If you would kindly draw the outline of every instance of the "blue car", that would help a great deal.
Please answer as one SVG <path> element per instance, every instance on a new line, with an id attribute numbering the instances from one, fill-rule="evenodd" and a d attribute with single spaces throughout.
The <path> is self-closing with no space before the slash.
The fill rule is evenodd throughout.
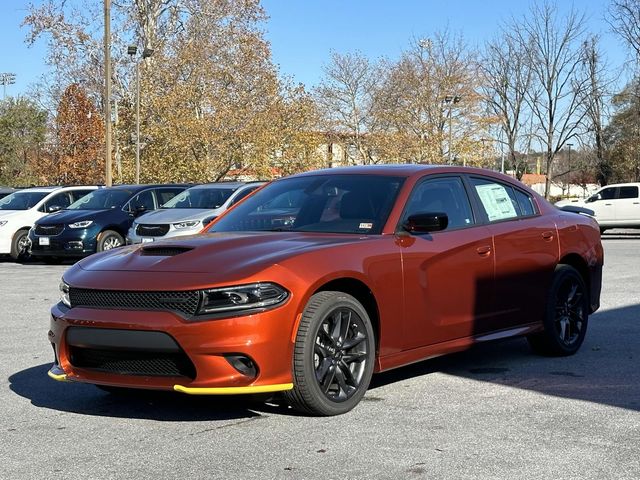
<path id="1" fill-rule="evenodd" d="M 75 202 L 65 209 L 47 216 L 36 222 L 29 232 L 31 255 L 53 264 L 64 257 L 82 257 L 124 245 L 126 233 L 136 217 L 159 207 L 191 185 L 124 185 L 96 190 Z"/>

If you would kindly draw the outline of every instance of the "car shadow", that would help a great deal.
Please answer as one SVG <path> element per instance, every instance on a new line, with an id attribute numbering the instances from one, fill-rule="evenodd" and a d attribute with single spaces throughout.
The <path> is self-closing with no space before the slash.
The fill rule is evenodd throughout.
<path id="1" fill-rule="evenodd" d="M 640 410 L 640 370 L 637 365 L 640 358 L 640 304 L 595 313 L 590 317 L 587 336 L 581 349 L 576 355 L 565 357 L 545 357 L 532 353 L 524 337 L 496 342 L 478 344 L 466 351 L 421 362 L 374 376 L 370 389 L 375 389 L 404 380 L 437 372 L 460 377 L 538 392 L 546 395 L 603 404 L 638 411 Z"/>
<path id="2" fill-rule="evenodd" d="M 227 397 L 191 396 L 173 392 L 136 390 L 125 390 L 121 393 L 109 393 L 89 384 L 69 382 L 57 382 L 47 377 L 47 372 L 52 364 L 43 364 L 17 372 L 8 378 L 11 391 L 29 400 L 33 406 L 78 414 L 111 417 L 144 419 L 161 421 L 186 422 L 250 419 L 263 416 L 258 410 L 273 412 L 286 408 L 265 403 L 266 397 L 231 396 Z"/>
<path id="3" fill-rule="evenodd" d="M 438 373 L 538 392 L 550 396 L 598 403 L 638 411 L 640 407 L 640 370 L 637 366 L 640 355 L 640 304 L 599 312 L 590 317 L 589 330 L 584 344 L 576 355 L 567 357 L 545 357 L 533 354 L 523 338 L 479 344 L 465 351 L 428 360 L 375 375 L 364 401 L 380 400 L 379 388 L 418 377 Z M 14 393 L 30 400 L 33 406 L 86 415 L 182 422 L 214 421 L 257 418 L 266 414 L 287 415 L 302 415 L 289 408 L 283 400 L 276 397 L 266 402 L 267 396 L 258 397 L 236 396 L 229 397 L 191 396 L 177 393 L 139 390 L 120 394 L 107 393 L 92 385 L 79 383 L 59 383 L 46 377 L 51 364 L 42 364 L 15 373 L 9 377 L 10 388 Z"/>

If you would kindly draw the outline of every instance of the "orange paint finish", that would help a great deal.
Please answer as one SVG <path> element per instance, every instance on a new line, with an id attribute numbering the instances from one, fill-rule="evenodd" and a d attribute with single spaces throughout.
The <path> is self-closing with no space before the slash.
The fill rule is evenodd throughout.
<path id="1" fill-rule="evenodd" d="M 376 371 L 381 371 L 464 348 L 485 338 L 527 333 L 540 329 L 545 296 L 556 264 L 568 254 L 583 260 L 594 273 L 591 293 L 599 298 L 602 252 L 597 225 L 589 218 L 557 210 L 527 187 L 504 175 L 479 169 L 415 166 L 339 169 L 318 173 L 324 175 L 345 173 L 406 177 L 380 235 L 286 232 L 205 233 L 161 244 L 191 249 L 173 257 L 143 256 L 144 244 L 90 256 L 69 269 L 64 276 L 65 283 L 77 288 L 128 291 L 186 291 L 263 282 L 277 283 L 290 293 L 283 305 L 252 314 L 205 319 L 189 320 L 170 312 L 53 307 L 50 340 L 56 347 L 60 365 L 70 380 L 109 385 L 171 389 L 176 382 L 188 387 L 227 387 L 292 383 L 293 346 L 301 316 L 311 296 L 329 285 L 358 285 L 367 293 L 369 311 L 377 334 Z M 435 175 L 461 177 L 479 175 L 525 191 L 534 199 L 539 215 L 497 222 L 483 221 L 478 214 L 477 200 L 474 204 L 475 225 L 414 236 L 397 230 L 406 204 L 416 184 Z M 114 374 L 73 366 L 65 336 L 70 326 L 163 332 L 172 337 L 193 363 L 197 375 L 190 381 L 164 377 Z M 239 373 L 223 356 L 236 353 L 250 357 L 259 369 L 256 379 Z M 212 222 L 213 228 L 228 212 Z"/>

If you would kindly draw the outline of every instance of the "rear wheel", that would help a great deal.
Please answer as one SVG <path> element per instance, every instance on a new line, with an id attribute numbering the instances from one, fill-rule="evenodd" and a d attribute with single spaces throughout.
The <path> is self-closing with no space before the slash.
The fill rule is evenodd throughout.
<path id="1" fill-rule="evenodd" d="M 26 260 L 30 256 L 29 247 L 30 247 L 28 235 L 28 230 L 19 230 L 14 236 L 12 242 L 10 255 L 13 260 L 20 261 Z"/>
<path id="2" fill-rule="evenodd" d="M 105 230 L 98 235 L 97 240 L 97 252 L 101 252 L 122 246 L 125 244 L 123 237 L 118 233 L 114 231 L 110 230 Z"/>
<path id="3" fill-rule="evenodd" d="M 306 307 L 300 322 L 296 338 L 293 359 L 294 389 L 284 393 L 288 401 L 297 410 L 316 415 L 335 415 L 345 413 L 357 405 L 367 391 L 372 375 L 374 366 L 375 344 L 373 329 L 367 312 L 355 298 L 342 292 L 326 291 L 313 295 Z"/>
<path id="4" fill-rule="evenodd" d="M 560 265 L 556 268 L 547 299 L 546 312 L 544 322 L 544 331 L 527 336 L 530 345 L 534 351 L 545 355 L 564 356 L 576 353 L 584 341 L 587 329 L 589 308 L 588 295 L 584 280 L 576 269 L 568 265 Z"/>

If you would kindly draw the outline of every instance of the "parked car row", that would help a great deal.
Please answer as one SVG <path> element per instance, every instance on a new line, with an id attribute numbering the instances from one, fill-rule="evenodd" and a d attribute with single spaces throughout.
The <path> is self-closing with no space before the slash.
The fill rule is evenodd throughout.
<path id="1" fill-rule="evenodd" d="M 58 263 L 64 258 L 79 258 L 121 246 L 127 243 L 149 242 L 162 238 L 196 233 L 214 218 L 256 189 L 265 182 L 225 183 L 192 186 L 185 184 L 155 185 L 124 185 L 107 188 L 94 186 L 54 187 L 31 188 L 14 192 L 0 200 L 0 255 L 9 255 L 15 260 L 21 260 L 31 255 L 48 263 Z"/>

